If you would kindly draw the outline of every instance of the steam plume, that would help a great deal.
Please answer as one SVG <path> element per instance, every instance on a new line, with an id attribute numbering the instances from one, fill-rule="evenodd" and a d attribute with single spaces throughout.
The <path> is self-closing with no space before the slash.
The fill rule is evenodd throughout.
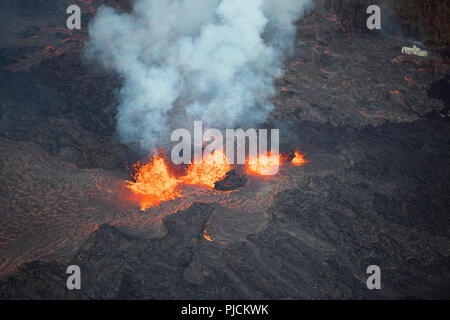
<path id="1" fill-rule="evenodd" d="M 124 76 L 124 84 L 120 91 L 121 99 L 117 120 L 118 132 L 124 143 L 139 143 L 142 149 L 147 151 L 170 139 L 168 128 L 175 126 L 187 127 L 186 121 L 201 120 L 209 127 L 228 128 L 256 126 L 264 120 L 273 108 L 270 101 L 274 94 L 273 77 L 280 73 L 282 58 L 291 50 L 295 34 L 294 21 L 298 19 L 310 4 L 310 0 L 135 0 L 132 13 L 124 13 L 110 7 L 101 7 L 89 27 L 90 38 L 85 55 Z M 169 114 L 176 114 L 175 119 Z"/>

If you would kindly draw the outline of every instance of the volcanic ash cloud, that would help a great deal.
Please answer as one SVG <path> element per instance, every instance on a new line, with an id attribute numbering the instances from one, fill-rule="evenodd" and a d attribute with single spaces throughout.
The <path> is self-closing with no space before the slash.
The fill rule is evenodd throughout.
<path id="1" fill-rule="evenodd" d="M 311 0 L 244 0 L 136 0 L 131 13 L 122 12 L 110 7 L 101 7 L 89 27 L 90 40 L 85 51 L 87 57 L 124 76 L 124 84 L 120 91 L 121 101 L 117 118 L 117 130 L 124 143 L 139 143 L 143 151 L 148 151 L 170 139 L 169 126 L 187 127 L 186 121 L 202 120 L 208 127 L 220 128 L 253 127 L 264 121 L 273 108 L 270 101 L 274 94 L 273 77 L 281 73 L 282 58 L 291 51 L 296 29 L 293 24 L 311 4 Z M 184 121 L 169 118 L 170 110 L 177 105 L 181 106 Z"/>

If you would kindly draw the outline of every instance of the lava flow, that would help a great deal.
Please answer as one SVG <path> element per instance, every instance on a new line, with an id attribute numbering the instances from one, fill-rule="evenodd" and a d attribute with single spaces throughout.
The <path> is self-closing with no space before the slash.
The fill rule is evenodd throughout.
<path id="1" fill-rule="evenodd" d="M 164 158 L 156 154 L 149 162 L 145 164 L 137 163 L 134 167 L 136 171 L 133 176 L 135 182 L 128 181 L 127 186 L 139 200 L 142 211 L 143 210 L 159 204 L 164 201 L 172 200 L 180 196 L 178 188 L 182 180 L 177 179 L 174 175 L 171 174 Z"/>
<path id="2" fill-rule="evenodd" d="M 249 159 L 247 163 L 247 174 L 253 175 L 257 175 L 268 176 L 276 174 L 283 162 L 282 156 L 278 154 L 273 154 L 269 152 L 265 155 L 261 155 L 254 159 Z"/>
<path id="3" fill-rule="evenodd" d="M 296 150 L 295 152 L 295 156 L 291 161 L 294 166 L 301 166 L 307 162 L 304 156 L 300 152 Z"/>
<path id="4" fill-rule="evenodd" d="M 203 158 L 201 163 L 195 164 L 190 165 L 188 169 L 187 174 L 183 178 L 184 183 L 194 185 L 200 185 L 209 187 L 214 188 L 216 182 L 225 176 L 227 172 L 231 170 L 231 166 L 228 161 L 224 152 L 215 150 L 213 154 Z"/>
<path id="5" fill-rule="evenodd" d="M 215 183 L 224 177 L 233 168 L 228 161 L 224 152 L 216 150 L 213 154 L 203 158 L 201 162 L 189 165 L 186 172 L 183 176 L 178 177 L 170 171 L 167 161 L 163 155 L 156 155 L 146 164 L 138 163 L 134 166 L 135 172 L 133 175 L 134 181 L 127 181 L 125 187 L 130 190 L 135 198 L 140 204 L 141 210 L 145 210 L 158 205 L 163 202 L 183 197 L 182 185 L 194 185 L 206 187 L 212 189 L 215 187 Z M 277 174 L 285 159 L 283 155 L 269 153 L 266 155 L 261 155 L 254 159 L 247 159 L 246 174 L 254 176 L 265 176 L 269 177 Z M 300 166 L 307 162 L 301 152 L 295 151 L 295 156 L 291 161 L 294 166 Z"/>

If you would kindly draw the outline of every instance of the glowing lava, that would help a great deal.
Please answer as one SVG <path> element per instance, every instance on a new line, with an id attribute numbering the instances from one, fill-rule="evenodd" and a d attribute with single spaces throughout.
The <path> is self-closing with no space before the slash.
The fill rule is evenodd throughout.
<path id="1" fill-rule="evenodd" d="M 247 174 L 254 175 L 263 175 L 265 176 L 277 174 L 283 161 L 282 156 L 278 154 L 273 154 L 269 152 L 265 155 L 259 155 L 257 159 L 249 159 L 247 163 Z"/>
<path id="2" fill-rule="evenodd" d="M 134 166 L 135 170 L 133 177 L 135 181 L 127 181 L 125 187 L 131 191 L 133 200 L 138 200 L 142 211 L 158 205 L 163 202 L 183 197 L 181 185 L 193 185 L 204 186 L 212 189 L 217 181 L 224 177 L 232 168 L 227 159 L 225 152 L 216 150 L 213 154 L 204 156 L 201 162 L 192 164 L 188 167 L 185 175 L 181 176 L 176 176 L 169 168 L 166 160 L 164 156 L 156 155 L 146 164 L 138 163 Z M 272 176 L 277 174 L 286 157 L 277 153 L 275 154 L 269 152 L 265 155 L 260 155 L 254 159 L 248 159 L 246 163 L 246 171 L 248 175 Z M 295 151 L 295 156 L 292 160 L 293 166 L 300 166 L 308 162 L 300 152 Z"/>
<path id="3" fill-rule="evenodd" d="M 141 209 L 144 210 L 150 207 L 158 205 L 162 202 L 174 199 L 181 196 L 177 189 L 182 181 L 171 174 L 164 158 L 156 155 L 148 163 L 144 164 L 138 163 L 134 166 L 136 170 L 134 176 L 135 182 L 128 181 L 126 187 L 132 191 L 134 195 L 136 195 L 140 203 Z"/>
<path id="4" fill-rule="evenodd" d="M 292 159 L 291 163 L 295 166 L 300 166 L 306 163 L 307 161 L 305 159 L 304 155 L 303 155 L 298 151 L 296 149 L 295 153 L 295 157 Z"/>
<path id="5" fill-rule="evenodd" d="M 215 183 L 222 178 L 231 170 L 231 166 L 228 162 L 226 156 L 224 152 L 215 150 L 212 155 L 203 158 L 201 163 L 195 164 L 191 164 L 188 169 L 187 174 L 182 178 L 185 184 L 208 186 L 206 187 L 214 188 Z"/>

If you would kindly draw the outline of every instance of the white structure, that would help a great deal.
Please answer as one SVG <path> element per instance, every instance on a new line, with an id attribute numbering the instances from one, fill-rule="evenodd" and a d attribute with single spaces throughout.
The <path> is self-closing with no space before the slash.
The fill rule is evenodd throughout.
<path id="1" fill-rule="evenodd" d="M 415 45 L 411 48 L 412 47 L 403 47 L 401 51 L 402 54 L 406 54 L 410 55 L 412 54 L 417 55 L 422 57 L 426 57 L 428 56 L 428 52 L 424 50 L 422 50 Z"/>

